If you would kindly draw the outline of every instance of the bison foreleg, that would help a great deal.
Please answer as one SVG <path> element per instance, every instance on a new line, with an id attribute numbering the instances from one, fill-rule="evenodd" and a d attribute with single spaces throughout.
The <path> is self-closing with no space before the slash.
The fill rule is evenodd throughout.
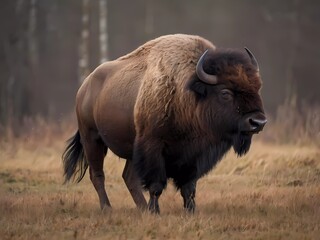
<path id="1" fill-rule="evenodd" d="M 152 214 L 153 213 L 159 214 L 160 212 L 159 203 L 158 205 L 158 200 L 162 192 L 163 188 L 164 187 L 159 184 L 152 184 L 149 189 L 150 199 L 148 205 L 149 210 Z"/>
<path id="2" fill-rule="evenodd" d="M 128 189 L 137 207 L 144 210 L 147 206 L 147 203 L 143 195 L 142 190 L 141 184 L 139 179 L 133 166 L 132 160 L 131 159 L 127 159 L 125 167 L 122 175 Z"/>
<path id="3" fill-rule="evenodd" d="M 193 213 L 194 213 L 196 205 L 195 202 L 196 184 L 196 180 L 192 181 L 191 181 L 181 187 L 181 194 L 183 198 L 184 203 L 184 207 L 188 212 Z"/>
<path id="4" fill-rule="evenodd" d="M 160 211 L 159 207 L 158 200 L 161 194 L 167 183 L 167 178 L 166 174 L 165 161 L 162 155 L 163 143 L 152 138 L 136 138 L 135 142 L 134 151 L 133 161 L 135 165 L 138 174 L 141 180 L 142 185 L 145 189 L 149 190 L 150 198 L 148 205 L 149 210 L 153 213 L 159 213 Z"/>

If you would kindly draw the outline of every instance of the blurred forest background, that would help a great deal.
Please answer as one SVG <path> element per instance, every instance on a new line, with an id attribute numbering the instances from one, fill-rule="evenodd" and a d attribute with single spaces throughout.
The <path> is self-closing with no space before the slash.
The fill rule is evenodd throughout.
<path id="1" fill-rule="evenodd" d="M 318 115 L 313 114 L 315 110 L 319 111 L 320 101 L 320 0 L 271 0 L 267 1 L 257 0 L 203 0 L 199 1 L 185 0 L 67 0 L 2 0 L 0 12 L 0 123 L 2 130 L 10 127 L 17 134 L 21 131 L 25 122 L 36 117 L 60 122 L 74 110 L 75 94 L 83 79 L 103 61 L 114 59 L 131 51 L 148 40 L 165 34 L 178 33 L 197 34 L 210 40 L 218 47 L 238 48 L 249 47 L 258 59 L 264 83 L 262 93 L 266 110 L 272 116 L 282 114 L 284 119 L 290 117 L 287 110 L 283 113 L 284 105 L 294 108 L 298 115 L 305 115 L 305 107 L 312 109 L 309 122 L 319 123 Z M 292 120 L 288 130 L 297 123 Z M 310 132 L 315 132 L 311 124 Z"/>

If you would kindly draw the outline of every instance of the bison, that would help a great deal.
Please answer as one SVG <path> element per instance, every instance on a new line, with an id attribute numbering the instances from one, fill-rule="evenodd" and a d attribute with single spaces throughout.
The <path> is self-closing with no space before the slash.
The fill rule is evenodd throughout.
<path id="1" fill-rule="evenodd" d="M 254 56 L 246 47 L 244 51 L 217 48 L 209 41 L 201 37 L 181 34 L 175 34 L 160 37 L 146 43 L 132 52 L 113 61 L 106 62 L 97 67 L 84 81 L 76 96 L 76 111 L 78 123 L 78 130 L 70 140 L 63 155 L 64 171 L 66 183 L 72 178 L 80 182 L 89 166 L 90 178 L 98 194 L 101 208 L 111 206 L 105 190 L 103 164 L 108 149 L 120 157 L 126 159 L 123 178 L 137 207 L 159 213 L 158 200 L 169 179 L 173 179 L 174 184 L 181 193 L 186 210 L 193 213 L 195 209 L 195 196 L 197 180 L 210 171 L 232 146 L 239 157 L 249 150 L 253 134 L 260 132 L 267 122 L 259 92 L 262 84 L 257 61 Z M 143 188 L 149 191 L 150 197 L 148 205 L 142 192 Z"/>

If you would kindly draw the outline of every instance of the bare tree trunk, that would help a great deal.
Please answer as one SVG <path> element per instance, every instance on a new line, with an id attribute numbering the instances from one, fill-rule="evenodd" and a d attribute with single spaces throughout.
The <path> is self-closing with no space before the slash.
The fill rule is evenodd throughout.
<path id="1" fill-rule="evenodd" d="M 40 79 L 39 78 L 39 44 L 37 36 L 38 9 L 39 0 L 30 0 L 28 22 L 28 39 L 27 37 L 28 45 L 28 59 L 30 66 L 29 70 L 30 72 L 30 80 L 27 86 L 27 92 L 28 90 L 30 100 L 29 101 L 31 114 L 37 113 L 33 106 L 37 106 L 37 100 L 40 100 L 36 97 L 39 95 L 39 90 L 35 91 L 34 89 L 38 89 Z"/>
<path id="2" fill-rule="evenodd" d="M 82 10 L 82 23 L 81 40 L 79 48 L 79 53 L 80 51 L 79 58 L 79 76 L 80 84 L 84 79 L 89 73 L 89 41 L 90 37 L 89 24 L 89 16 L 90 18 L 89 9 L 89 0 L 82 0 L 82 5 L 83 3 Z"/>
<path id="3" fill-rule="evenodd" d="M 5 87 L 5 92 L 6 106 L 4 106 L 4 123 L 9 130 L 16 134 L 18 133 L 25 114 L 28 114 L 29 110 L 28 99 L 28 95 L 26 88 L 30 77 L 28 73 L 28 61 L 26 51 L 27 47 L 26 34 L 28 14 L 28 2 L 19 0 L 17 1 L 12 1 L 8 10 L 10 17 L 4 20 L 9 24 L 6 27 L 7 31 L 5 34 L 2 45 L 4 57 L 4 62 L 8 74 L 4 80 L 6 82 Z"/>
<path id="4" fill-rule="evenodd" d="M 107 0 L 99 0 L 99 5 L 100 19 L 99 23 L 100 35 L 100 63 L 102 63 L 108 60 L 108 40 L 107 21 Z"/>
<path id="5" fill-rule="evenodd" d="M 37 18 L 37 0 L 31 0 L 30 3 L 29 13 L 28 40 L 29 59 L 32 66 L 33 67 L 38 66 L 38 49 L 36 36 Z"/>
<path id="6" fill-rule="evenodd" d="M 12 113 L 12 106 L 11 95 L 10 97 L 12 87 L 10 87 L 14 81 L 12 74 L 12 63 L 13 61 L 11 53 L 12 45 L 16 42 L 18 37 L 12 33 L 12 28 L 15 27 L 14 10 L 16 7 L 16 1 L 6 1 L 3 8 L 1 8 L 1 17 L 0 24 L 2 30 L 0 32 L 1 49 L 0 62 L 1 77 L 0 80 L 0 104 L 1 124 L 6 130 L 11 129 L 11 126 L 8 126 L 12 123 L 11 119 Z"/>
<path id="7" fill-rule="evenodd" d="M 291 27 L 290 32 L 291 38 L 289 43 L 291 48 L 288 56 L 287 57 L 287 62 L 285 72 L 285 79 L 286 83 L 285 88 L 286 99 L 287 103 L 295 107 L 297 102 L 297 84 L 294 80 L 294 74 L 295 64 L 297 60 L 298 49 L 301 36 L 300 35 L 300 29 L 299 27 L 301 3 L 300 0 L 295 0 L 295 7 L 292 14 Z"/>

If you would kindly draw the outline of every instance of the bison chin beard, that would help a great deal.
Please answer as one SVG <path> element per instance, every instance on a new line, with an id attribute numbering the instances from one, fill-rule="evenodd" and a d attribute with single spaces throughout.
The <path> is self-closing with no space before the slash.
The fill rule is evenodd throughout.
<path id="1" fill-rule="evenodd" d="M 233 141 L 233 145 L 234 151 L 239 155 L 237 156 L 241 156 L 247 153 L 250 148 L 252 136 L 252 134 L 245 134 L 241 132 L 234 136 Z"/>

